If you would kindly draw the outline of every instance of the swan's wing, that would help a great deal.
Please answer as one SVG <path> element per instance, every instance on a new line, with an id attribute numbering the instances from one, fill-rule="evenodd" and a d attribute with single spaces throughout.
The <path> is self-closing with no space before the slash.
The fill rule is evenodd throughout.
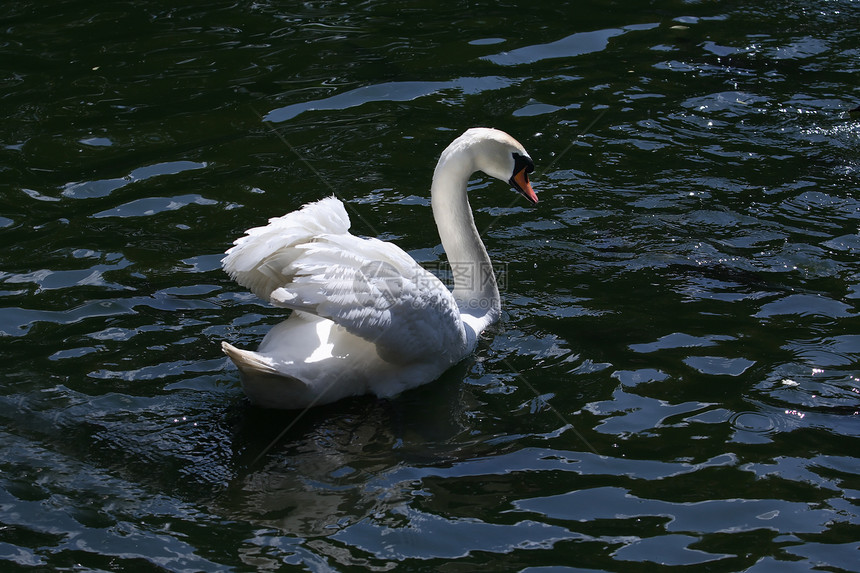
<path id="1" fill-rule="evenodd" d="M 272 221 L 268 227 L 251 230 L 247 236 L 239 239 L 224 259 L 224 268 L 234 279 L 274 305 L 310 313 L 333 321 L 351 333 L 374 343 L 380 356 L 386 361 L 403 364 L 432 355 L 437 360 L 459 359 L 466 347 L 466 335 L 458 307 L 451 293 L 440 280 L 419 265 L 404 251 L 392 243 L 356 237 L 347 232 L 349 222 L 341 203 L 333 198 L 309 205 L 297 212 Z M 294 223 L 301 224 L 300 229 L 284 227 Z M 328 218 L 323 223 L 316 216 Z M 256 261 L 248 260 L 252 253 Z"/>
<path id="2" fill-rule="evenodd" d="M 250 229 L 245 235 L 236 240 L 222 261 L 222 267 L 239 284 L 249 288 L 256 296 L 269 301 L 271 292 L 285 284 L 281 269 L 289 264 L 289 260 L 299 255 L 295 248 L 312 240 L 318 235 L 347 233 L 351 224 L 342 202 L 333 196 L 305 205 L 302 209 L 269 220 L 267 225 Z"/>
<path id="3" fill-rule="evenodd" d="M 304 252 L 286 272 L 291 275 L 290 283 L 272 293 L 272 304 L 309 312 L 330 319 L 352 333 L 374 343 L 380 356 L 387 361 L 402 364 L 431 356 L 437 361 L 459 359 L 465 350 L 466 336 L 459 309 L 452 294 L 439 279 L 420 266 L 406 253 L 392 243 L 346 235 L 319 237 L 317 241 L 300 247 Z"/>

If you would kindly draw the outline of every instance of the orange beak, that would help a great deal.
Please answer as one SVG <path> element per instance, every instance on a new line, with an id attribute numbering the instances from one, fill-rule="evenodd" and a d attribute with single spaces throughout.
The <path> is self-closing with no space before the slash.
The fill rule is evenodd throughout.
<path id="1" fill-rule="evenodd" d="M 533 204 L 538 204 L 538 198 L 529 181 L 526 168 L 523 168 L 511 178 L 510 183 L 515 189 Z"/>

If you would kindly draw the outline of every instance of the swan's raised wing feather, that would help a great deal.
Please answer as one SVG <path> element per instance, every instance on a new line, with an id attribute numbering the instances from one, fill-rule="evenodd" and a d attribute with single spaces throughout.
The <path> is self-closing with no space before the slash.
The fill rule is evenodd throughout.
<path id="1" fill-rule="evenodd" d="M 303 244 L 322 234 L 343 234 L 348 232 L 350 222 L 342 202 L 333 196 L 307 205 L 301 209 L 269 220 L 267 225 L 250 229 L 245 235 L 236 240 L 222 261 L 222 267 L 239 284 L 248 288 L 256 295 L 265 300 L 269 300 L 272 291 L 284 285 L 284 278 L 278 268 L 283 267 L 299 254 L 295 249 L 297 245 Z"/>
<path id="2" fill-rule="evenodd" d="M 449 290 L 436 278 L 396 245 L 374 239 L 359 238 L 348 233 L 349 222 L 341 202 L 332 198 L 309 205 L 297 212 L 272 221 L 269 226 L 253 230 L 237 241 L 224 260 L 224 268 L 238 282 L 275 305 L 302 311 L 330 319 L 351 333 L 374 343 L 380 356 L 388 362 L 402 364 L 426 357 L 431 349 L 439 349 L 440 355 L 435 358 L 441 361 L 460 355 L 466 344 L 466 336 L 457 304 Z M 313 219 L 316 213 L 330 217 L 324 222 Z M 297 222 L 301 227 L 282 228 Z M 342 218 L 330 215 L 342 213 Z M 292 215 L 304 215 L 289 220 Z M 245 259 L 254 255 L 255 261 Z"/>

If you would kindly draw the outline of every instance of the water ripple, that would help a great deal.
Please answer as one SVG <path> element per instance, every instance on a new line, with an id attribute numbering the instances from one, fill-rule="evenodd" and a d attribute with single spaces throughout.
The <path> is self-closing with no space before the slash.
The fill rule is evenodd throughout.
<path id="1" fill-rule="evenodd" d="M 324 3 L 185 6 L 122 2 L 108 5 L 9 3 L 1 33 L 0 150 L 0 353 L 5 365 L 0 399 L 0 562 L 15 569 L 311 570 L 570 569 L 610 571 L 674 566 L 722 571 L 856 570 L 860 388 L 856 303 L 860 296 L 858 172 L 857 57 L 854 2 L 622 2 L 613 9 L 545 3 L 511 17 L 511 6 L 484 2 L 477 13 L 449 4 L 368 2 L 334 7 Z M 352 229 L 362 235 L 379 228 L 431 269 L 443 261 L 427 197 L 434 159 L 455 132 L 476 124 L 501 126 L 522 141 L 535 159 L 540 206 L 527 209 L 480 174 L 468 185 L 477 225 L 501 270 L 504 317 L 469 358 L 434 383 L 386 401 L 361 397 L 295 415 L 249 407 L 219 343 L 227 339 L 252 348 L 283 315 L 231 282 L 220 270 L 221 254 L 242 231 L 336 190 L 359 214 Z"/>

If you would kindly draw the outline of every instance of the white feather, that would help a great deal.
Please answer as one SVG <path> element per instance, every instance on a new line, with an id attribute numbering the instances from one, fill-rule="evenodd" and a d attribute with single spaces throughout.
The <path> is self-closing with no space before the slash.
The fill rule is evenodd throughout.
<path id="1" fill-rule="evenodd" d="M 437 172 L 431 192 L 434 198 L 434 214 L 439 222 L 436 204 L 439 199 L 451 207 L 451 226 L 460 235 L 448 238 L 440 223 L 443 245 L 460 256 L 460 261 L 481 266 L 480 285 L 470 287 L 455 281 L 454 293 L 395 244 L 371 238 L 360 238 L 349 233 L 350 222 L 343 204 L 334 197 L 323 199 L 281 217 L 270 219 L 266 226 L 251 229 L 227 251 L 221 265 L 232 278 L 272 305 L 294 310 L 292 314 L 268 333 L 256 352 L 241 350 L 224 341 L 223 349 L 241 371 L 245 391 L 252 401 L 262 406 L 291 409 L 331 402 L 347 396 L 369 393 L 384 397 L 433 380 L 473 350 L 479 332 L 499 316 L 499 297 L 486 252 L 475 230 L 465 193 L 467 177 L 476 169 L 475 156 L 504 177 L 512 153 L 525 155 L 525 150 L 508 135 L 492 130 L 469 130 L 444 152 L 439 164 L 466 173 L 453 183 Z M 497 151 L 500 139 L 505 141 L 502 151 Z"/>

